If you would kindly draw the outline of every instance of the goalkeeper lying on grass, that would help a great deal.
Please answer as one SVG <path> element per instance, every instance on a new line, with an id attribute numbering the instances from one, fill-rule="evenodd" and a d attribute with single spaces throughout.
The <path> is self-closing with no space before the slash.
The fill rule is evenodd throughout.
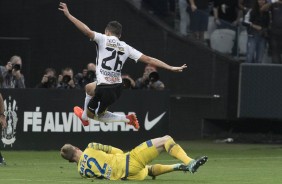
<path id="1" fill-rule="evenodd" d="M 83 152 L 78 148 L 70 144 L 65 144 L 61 149 L 61 156 L 70 162 L 76 162 L 78 167 L 78 171 L 81 176 L 87 178 L 94 178 L 114 180 L 126 179 L 131 180 L 144 180 L 147 175 L 154 177 L 163 174 L 174 171 L 187 171 L 191 173 L 195 173 L 199 167 L 207 161 L 208 157 L 206 156 L 199 157 L 198 159 L 193 159 L 187 156 L 186 152 L 169 136 L 167 135 L 162 137 L 149 140 L 136 147 L 129 152 L 125 153 L 119 149 L 108 145 L 104 145 L 97 143 L 89 143 L 87 147 Z M 169 165 L 153 164 L 155 165 L 147 165 L 152 161 L 163 151 L 165 151 L 172 156 L 182 162 L 180 163 Z"/>

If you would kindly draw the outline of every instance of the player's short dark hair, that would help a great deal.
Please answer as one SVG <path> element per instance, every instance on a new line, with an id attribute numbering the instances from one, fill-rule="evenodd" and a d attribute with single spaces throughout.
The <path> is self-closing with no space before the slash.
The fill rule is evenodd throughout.
<path id="1" fill-rule="evenodd" d="M 107 30 L 113 34 L 118 37 L 120 37 L 122 33 L 122 25 L 117 21 L 112 21 L 108 23 L 106 27 L 106 31 Z"/>

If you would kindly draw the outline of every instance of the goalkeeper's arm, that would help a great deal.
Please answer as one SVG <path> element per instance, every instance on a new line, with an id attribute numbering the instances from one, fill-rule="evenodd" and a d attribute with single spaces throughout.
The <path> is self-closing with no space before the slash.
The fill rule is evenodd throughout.
<path id="1" fill-rule="evenodd" d="M 96 150 L 100 150 L 110 154 L 114 154 L 119 153 L 121 154 L 124 153 L 121 149 L 117 148 L 114 147 L 109 145 L 105 145 L 98 143 L 93 142 L 88 144 L 88 148 L 92 148 Z"/>

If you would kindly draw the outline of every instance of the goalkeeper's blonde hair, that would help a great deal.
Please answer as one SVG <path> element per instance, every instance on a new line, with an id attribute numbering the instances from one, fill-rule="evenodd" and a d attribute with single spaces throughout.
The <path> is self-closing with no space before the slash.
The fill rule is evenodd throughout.
<path id="1" fill-rule="evenodd" d="M 75 162 L 73 159 L 75 151 L 75 147 L 70 144 L 65 144 L 61 149 L 60 153 L 62 157 L 63 158 L 69 161 L 70 162 Z"/>

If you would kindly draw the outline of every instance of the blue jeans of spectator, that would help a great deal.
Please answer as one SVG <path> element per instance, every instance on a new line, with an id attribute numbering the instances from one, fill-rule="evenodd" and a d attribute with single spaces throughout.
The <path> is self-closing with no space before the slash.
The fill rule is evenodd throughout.
<path id="1" fill-rule="evenodd" d="M 266 44 L 266 39 L 262 36 L 259 34 L 255 34 L 253 35 L 248 35 L 247 49 L 247 53 L 246 62 L 249 63 L 262 63 L 263 57 L 265 52 Z"/>

